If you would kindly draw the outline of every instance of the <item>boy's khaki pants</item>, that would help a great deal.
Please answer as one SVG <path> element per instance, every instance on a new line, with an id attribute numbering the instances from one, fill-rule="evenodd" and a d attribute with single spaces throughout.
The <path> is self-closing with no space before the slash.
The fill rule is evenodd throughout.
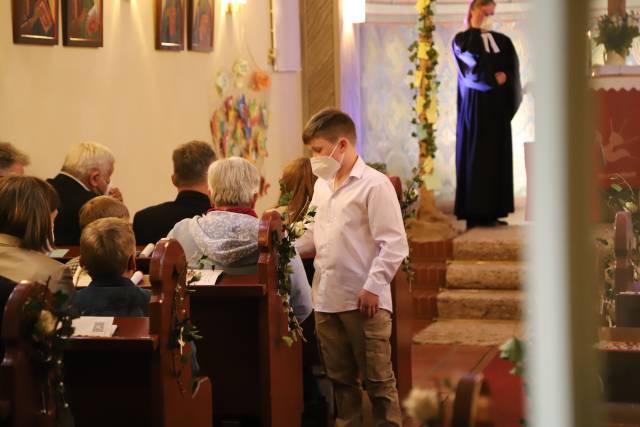
<path id="1" fill-rule="evenodd" d="M 380 310 L 370 319 L 364 317 L 359 310 L 339 313 L 315 313 L 316 331 L 320 345 L 327 375 L 333 384 L 337 408 L 336 426 L 362 426 L 362 391 L 359 381 L 362 375 L 373 409 L 374 426 L 402 426 L 395 378 L 392 367 L 390 338 L 391 334 L 391 315 L 388 311 Z"/>

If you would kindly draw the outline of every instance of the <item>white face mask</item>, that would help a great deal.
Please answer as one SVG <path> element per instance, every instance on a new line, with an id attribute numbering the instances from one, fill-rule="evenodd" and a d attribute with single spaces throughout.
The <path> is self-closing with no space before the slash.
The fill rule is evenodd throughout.
<path id="1" fill-rule="evenodd" d="M 332 156 L 338 146 L 338 142 L 332 151 L 329 156 L 324 156 L 312 157 L 310 161 L 313 174 L 317 176 L 322 179 L 329 180 L 333 179 L 339 170 L 341 166 L 342 160 L 339 162 L 335 159 Z"/>
<path id="2" fill-rule="evenodd" d="M 493 18 L 492 16 L 486 16 L 483 20 L 480 27 L 481 30 L 484 31 L 489 32 L 487 31 L 492 31 L 494 27 L 494 23 Z"/>

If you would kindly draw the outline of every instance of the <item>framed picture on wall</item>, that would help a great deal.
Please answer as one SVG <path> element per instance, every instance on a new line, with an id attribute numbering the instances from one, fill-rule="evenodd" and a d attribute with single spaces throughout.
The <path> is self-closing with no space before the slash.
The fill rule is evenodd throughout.
<path id="1" fill-rule="evenodd" d="M 156 0 L 155 10 L 156 22 L 155 31 L 156 49 L 163 50 L 183 50 L 184 46 L 184 35 L 185 7 L 184 0 Z"/>
<path id="2" fill-rule="evenodd" d="M 188 40 L 188 49 L 194 51 L 209 52 L 213 50 L 214 10 L 214 0 L 188 0 L 187 28 Z"/>
<path id="3" fill-rule="evenodd" d="M 62 0 L 63 36 L 63 44 L 67 46 L 103 47 L 103 0 Z"/>
<path id="4" fill-rule="evenodd" d="M 16 43 L 54 45 L 58 43 L 58 0 L 11 0 L 12 10 L 13 42 Z"/>

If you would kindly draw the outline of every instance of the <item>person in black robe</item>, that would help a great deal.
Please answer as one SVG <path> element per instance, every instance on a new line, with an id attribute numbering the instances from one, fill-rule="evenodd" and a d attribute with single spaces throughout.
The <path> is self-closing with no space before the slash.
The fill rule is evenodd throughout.
<path id="1" fill-rule="evenodd" d="M 458 78 L 456 152 L 457 186 L 456 191 L 455 214 L 458 218 L 467 220 L 467 227 L 505 225 L 505 221 L 498 220 L 514 211 L 511 121 L 517 111 L 522 99 L 518 57 L 512 42 L 506 35 L 489 30 L 489 21 L 495 10 L 495 3 L 491 0 L 472 0 L 467 18 L 468 29 L 455 35 L 452 46 L 458 69 Z"/>

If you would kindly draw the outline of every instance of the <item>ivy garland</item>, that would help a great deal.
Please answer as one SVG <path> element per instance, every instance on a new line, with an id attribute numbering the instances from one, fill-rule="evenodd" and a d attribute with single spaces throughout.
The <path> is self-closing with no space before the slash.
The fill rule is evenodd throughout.
<path id="1" fill-rule="evenodd" d="M 192 289 L 189 289 L 189 284 L 200 279 L 197 277 L 191 277 L 187 282 L 183 293 L 183 284 L 182 275 L 180 275 L 180 280 L 178 280 L 173 295 L 172 313 L 168 344 L 170 349 L 174 351 L 178 350 L 180 355 L 179 360 L 182 367 L 177 367 L 175 358 L 172 359 L 172 374 L 179 386 L 182 395 L 186 395 L 186 391 L 181 379 L 182 375 L 182 368 L 188 364 L 192 357 L 194 342 L 203 338 L 197 328 L 186 314 L 184 294 L 196 292 Z M 193 369 L 192 368 L 189 387 L 190 391 L 194 392 L 197 384 Z M 189 350 L 185 353 L 184 348 L 189 343 Z"/>
<path id="2" fill-rule="evenodd" d="M 23 307 L 23 312 L 26 319 L 22 333 L 25 340 L 30 343 L 29 357 L 35 362 L 40 383 L 42 399 L 42 412 L 47 414 L 49 406 L 48 402 L 52 401 L 55 411 L 55 425 L 61 425 L 69 410 L 69 406 L 65 396 L 65 391 L 63 369 L 64 350 L 68 339 L 75 331 L 71 321 L 78 316 L 73 315 L 68 301 L 69 296 L 59 291 L 52 295 L 50 301 L 47 295 L 47 287 L 43 286 L 39 294 L 28 299 Z"/>
<path id="3" fill-rule="evenodd" d="M 437 149 L 435 141 L 435 125 L 437 114 L 435 95 L 439 84 L 436 79 L 435 70 L 438 63 L 438 53 L 435 48 L 433 35 L 435 30 L 435 25 L 433 20 L 435 0 L 417 0 L 416 5 L 419 14 L 417 27 L 418 39 L 410 45 L 408 49 L 410 54 L 409 58 L 414 65 L 414 69 L 409 71 L 407 75 L 415 77 L 409 86 L 415 90 L 413 111 L 415 115 L 412 119 L 412 124 L 416 125 L 416 131 L 412 133 L 412 137 L 418 138 L 420 147 L 420 162 L 424 173 L 428 175 L 433 173 L 433 161 Z"/>
<path id="4" fill-rule="evenodd" d="M 413 96 L 414 104 L 412 110 L 414 114 L 411 123 L 416 126 L 416 130 L 412 133 L 412 137 L 418 139 L 419 147 L 419 166 L 413 170 L 413 176 L 406 181 L 401 208 L 404 224 L 406 230 L 408 220 L 416 216 L 416 203 L 419 198 L 419 189 L 424 183 L 424 177 L 434 173 L 434 160 L 437 149 L 435 141 L 435 124 L 437 117 L 436 92 L 439 85 L 436 79 L 435 72 L 439 56 L 435 46 L 433 35 L 435 31 L 435 25 L 433 20 L 435 0 L 416 0 L 416 8 L 419 14 L 417 27 L 418 39 L 409 46 L 409 58 L 414 65 L 413 69 L 408 71 L 408 75 L 414 78 L 409 85 L 415 92 Z M 414 278 L 410 255 L 403 261 L 402 267 L 410 284 Z"/>
<path id="5" fill-rule="evenodd" d="M 278 286 L 278 294 L 281 298 L 284 310 L 288 317 L 288 335 L 281 337 L 289 347 L 299 338 L 304 341 L 303 331 L 293 311 L 293 308 L 290 303 L 291 283 L 291 268 L 289 265 L 290 261 L 296 256 L 296 251 L 294 245 L 295 240 L 303 235 L 307 226 L 313 222 L 316 212 L 314 207 L 309 207 L 308 211 L 302 220 L 288 224 L 286 216 L 281 214 L 284 234 L 282 239 L 276 241 L 276 247 L 278 254 L 277 274 Z"/>
<path id="6" fill-rule="evenodd" d="M 409 229 L 408 221 L 416 216 L 416 208 L 419 197 L 419 190 L 423 182 L 421 175 L 418 168 L 413 169 L 413 177 L 405 182 L 405 186 L 400 204 L 402 217 L 405 230 Z M 412 266 L 410 254 L 402 261 L 402 268 L 410 285 L 412 284 L 415 275 Z"/>

